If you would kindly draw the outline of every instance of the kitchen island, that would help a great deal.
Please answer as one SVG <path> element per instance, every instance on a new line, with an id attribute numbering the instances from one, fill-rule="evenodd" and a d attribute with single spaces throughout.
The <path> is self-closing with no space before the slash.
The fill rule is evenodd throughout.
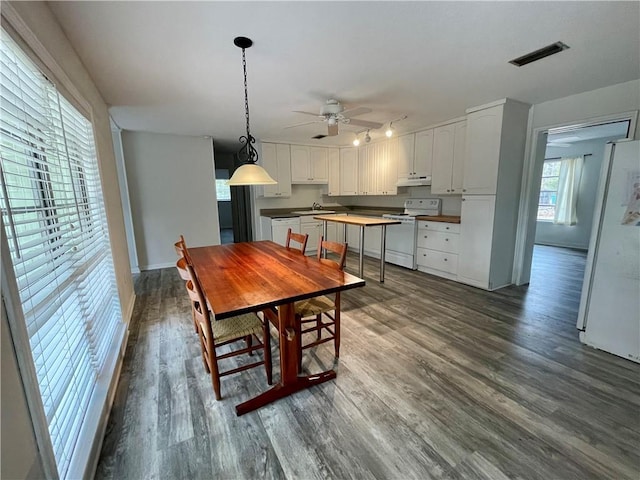
<path id="1" fill-rule="evenodd" d="M 314 216 L 314 219 L 323 221 L 323 235 L 326 239 L 327 233 L 327 226 L 328 222 L 343 223 L 345 231 L 344 236 L 346 240 L 346 225 L 358 225 L 360 229 L 359 240 L 359 277 L 363 279 L 364 255 L 364 243 L 365 227 L 382 226 L 381 245 L 380 270 L 380 282 L 384 283 L 386 236 L 386 225 L 397 225 L 402 222 L 396 220 L 381 218 L 374 218 L 340 214 L 333 215 L 322 215 Z"/>

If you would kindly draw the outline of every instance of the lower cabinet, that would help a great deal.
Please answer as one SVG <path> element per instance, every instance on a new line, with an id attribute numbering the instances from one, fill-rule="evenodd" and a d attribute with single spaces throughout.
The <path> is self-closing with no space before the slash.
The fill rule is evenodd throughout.
<path id="1" fill-rule="evenodd" d="M 418 270 L 450 279 L 455 280 L 457 276 L 458 268 L 459 238 L 460 225 L 448 223 L 425 221 L 418 221 L 416 260 Z"/>
<path id="2" fill-rule="evenodd" d="M 311 216 L 303 216 L 300 220 L 300 232 L 303 234 L 308 234 L 308 239 L 305 253 L 308 255 L 313 255 L 317 253 L 319 237 L 322 235 L 322 228 L 323 222 L 316 220 Z"/>
<path id="3" fill-rule="evenodd" d="M 463 197 L 461 217 L 462 217 L 461 230 L 460 267 L 458 271 L 458 281 L 477 287 L 490 290 L 504 286 L 503 282 L 496 282 L 490 277 L 491 269 L 492 244 L 494 239 L 494 225 L 496 200 L 494 195 L 468 195 Z M 503 264 L 508 262 L 508 251 L 504 251 L 506 257 L 502 259 Z"/>
<path id="4" fill-rule="evenodd" d="M 364 238 L 364 254 L 371 257 L 380 258 L 381 252 L 380 248 L 381 246 L 381 236 L 382 228 L 378 226 L 364 228 L 365 233 Z M 360 226 L 348 225 L 347 230 L 347 239 L 349 250 L 359 252 L 360 246 Z"/>

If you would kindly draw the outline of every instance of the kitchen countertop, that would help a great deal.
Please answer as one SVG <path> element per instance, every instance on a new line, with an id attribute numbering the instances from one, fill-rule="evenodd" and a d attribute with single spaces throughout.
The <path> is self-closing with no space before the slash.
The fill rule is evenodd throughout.
<path id="1" fill-rule="evenodd" d="M 460 223 L 460 216 L 439 215 L 441 216 L 417 216 L 415 220 L 422 220 L 438 222 L 451 223 Z"/>
<path id="2" fill-rule="evenodd" d="M 335 214 L 353 214 L 358 215 L 381 216 L 390 213 L 402 213 L 403 209 L 401 208 L 385 207 L 376 207 L 356 206 L 352 207 L 338 206 L 326 206 L 325 209 L 335 212 Z M 294 208 L 264 209 L 260 209 L 260 216 L 272 218 L 284 218 L 297 217 L 302 215 L 291 213 L 295 211 L 310 210 L 309 207 L 298 207 Z"/>

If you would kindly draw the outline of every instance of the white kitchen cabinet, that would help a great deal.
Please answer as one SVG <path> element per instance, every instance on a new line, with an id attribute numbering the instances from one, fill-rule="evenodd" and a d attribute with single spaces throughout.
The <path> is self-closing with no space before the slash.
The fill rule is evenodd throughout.
<path id="1" fill-rule="evenodd" d="M 344 224 L 340 224 L 335 222 L 327 222 L 327 240 L 337 242 L 341 243 L 344 242 Z"/>
<path id="2" fill-rule="evenodd" d="M 397 174 L 398 181 L 428 177 L 432 174 L 433 152 L 433 129 L 429 129 L 412 134 L 399 137 L 398 142 L 398 153 Z"/>
<path id="3" fill-rule="evenodd" d="M 328 149 L 324 147 L 312 147 L 300 145 L 291 145 L 291 182 L 295 184 L 324 184 L 328 183 Z"/>
<path id="4" fill-rule="evenodd" d="M 265 185 L 262 189 L 262 195 L 265 197 L 291 197 L 291 167 L 290 146 L 287 144 L 262 143 L 262 165 L 265 169 L 278 183 L 274 185 Z"/>
<path id="5" fill-rule="evenodd" d="M 461 214 L 458 272 L 458 281 L 484 289 L 493 289 L 493 282 L 491 282 L 490 273 L 494 227 L 496 197 L 492 195 L 464 195 L 462 203 Z"/>
<path id="6" fill-rule="evenodd" d="M 408 179 L 413 175 L 414 169 L 415 145 L 415 133 L 398 137 L 397 169 L 398 179 Z"/>
<path id="7" fill-rule="evenodd" d="M 378 195 L 396 195 L 397 193 L 397 139 L 393 139 L 389 141 L 379 142 L 375 144 L 376 182 L 376 191 Z"/>
<path id="8" fill-rule="evenodd" d="M 466 133 L 466 149 L 463 173 L 463 194 L 499 194 L 501 187 L 508 191 L 513 182 L 517 182 L 518 191 L 521 179 L 529 105 L 507 99 L 485 106 L 468 109 Z M 498 185 L 498 178 L 504 179 L 503 185 Z"/>
<path id="9" fill-rule="evenodd" d="M 317 252 L 319 239 L 322 234 L 323 222 L 315 219 L 310 215 L 300 217 L 300 233 L 309 235 L 306 248 L 306 255 L 313 255 Z"/>
<path id="10" fill-rule="evenodd" d="M 340 150 L 333 148 L 328 150 L 328 192 L 327 192 L 329 196 L 339 196 L 341 193 L 340 184 L 341 186 L 340 177 Z"/>
<path id="11" fill-rule="evenodd" d="M 359 180 L 358 167 L 358 149 L 354 147 L 340 148 L 340 195 L 345 196 L 349 196 L 358 195 Z"/>
<path id="12" fill-rule="evenodd" d="M 374 226 L 372 227 L 365 227 L 364 244 L 364 255 L 376 258 L 380 258 L 381 237 L 382 227 L 378 226 Z M 359 252 L 360 238 L 360 227 L 353 225 L 347 225 L 347 239 L 349 250 Z"/>
<path id="13" fill-rule="evenodd" d="M 430 176 L 432 173 L 433 151 L 433 130 L 431 129 L 415 133 L 415 152 L 413 177 L 417 178 Z"/>
<path id="14" fill-rule="evenodd" d="M 366 145 L 358 148 L 358 195 L 376 195 L 376 176 L 375 153 L 375 145 Z"/>
<path id="15" fill-rule="evenodd" d="M 431 192 L 433 194 L 462 194 L 463 171 L 465 156 L 466 132 L 466 121 L 442 126 L 434 129 L 433 158 Z"/>
<path id="16" fill-rule="evenodd" d="M 416 261 L 418 270 L 443 277 L 455 280 L 458 269 L 459 237 L 460 224 L 458 224 L 424 221 L 418 221 L 418 226 L 416 245 Z"/>

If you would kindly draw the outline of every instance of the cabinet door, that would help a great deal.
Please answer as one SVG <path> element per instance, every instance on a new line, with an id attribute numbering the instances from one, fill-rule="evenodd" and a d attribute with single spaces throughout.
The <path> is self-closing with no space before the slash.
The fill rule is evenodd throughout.
<path id="1" fill-rule="evenodd" d="M 262 143 L 262 156 L 261 161 L 264 168 L 274 180 L 279 181 L 278 174 L 278 168 L 276 148 L 276 144 Z M 279 192 L 279 183 L 275 185 L 265 185 L 263 188 L 263 193 L 264 197 L 276 197 Z"/>
<path id="2" fill-rule="evenodd" d="M 328 183 L 328 149 L 324 147 L 309 147 L 310 169 L 309 174 L 311 180 L 316 183 Z"/>
<path id="3" fill-rule="evenodd" d="M 340 153 L 338 149 L 328 149 L 328 196 L 336 196 L 340 195 Z"/>
<path id="4" fill-rule="evenodd" d="M 381 232 L 382 228 L 379 226 L 373 226 L 371 227 L 365 227 L 365 231 L 364 246 L 365 253 L 375 256 L 379 258 L 381 250 Z"/>
<path id="5" fill-rule="evenodd" d="M 414 177 L 424 177 L 432 175 L 433 150 L 433 130 L 426 130 L 415 134 L 415 149 L 414 172 Z"/>
<path id="6" fill-rule="evenodd" d="M 360 227 L 355 225 L 347 225 L 347 242 L 350 249 L 357 251 L 359 251 Z"/>
<path id="7" fill-rule="evenodd" d="M 415 134 L 411 134 L 398 137 L 398 144 L 397 165 L 398 179 L 406 179 L 412 177 L 414 171 L 415 139 Z"/>
<path id="8" fill-rule="evenodd" d="M 492 245 L 495 204 L 495 195 L 465 195 L 462 200 L 459 245 L 458 272 L 458 281 L 485 289 L 489 288 L 491 251 Z"/>
<path id="9" fill-rule="evenodd" d="M 434 129 L 432 174 L 431 193 L 436 194 L 447 194 L 451 193 L 452 185 L 452 174 L 454 158 L 454 152 L 455 124 L 439 127 Z"/>
<path id="10" fill-rule="evenodd" d="M 464 173 L 463 173 L 466 151 L 466 121 L 455 123 L 454 142 L 454 151 L 451 186 L 451 193 L 462 194 Z"/>
<path id="11" fill-rule="evenodd" d="M 308 222 L 302 221 L 300 230 L 302 234 L 307 234 L 309 235 L 307 244 L 306 249 L 306 253 L 314 253 L 317 251 L 319 238 L 322 233 L 322 222 Z"/>
<path id="12" fill-rule="evenodd" d="M 358 195 L 373 195 L 373 184 L 372 180 L 373 174 L 372 162 L 373 158 L 373 153 L 370 146 L 369 145 L 358 148 L 358 171 L 359 175 L 358 182 Z"/>
<path id="13" fill-rule="evenodd" d="M 463 172 L 463 192 L 467 194 L 496 194 L 500 148 L 503 105 L 470 113 L 467 117 L 466 146 L 466 153 Z"/>
<path id="14" fill-rule="evenodd" d="M 383 143 L 384 148 L 381 151 L 381 156 L 379 159 L 379 169 L 378 174 L 381 187 L 381 194 L 386 195 L 397 195 L 397 159 L 398 141 L 397 137 Z"/>
<path id="15" fill-rule="evenodd" d="M 342 243 L 343 241 L 343 225 L 335 222 L 327 222 L 327 239 L 331 241 Z"/>
<path id="16" fill-rule="evenodd" d="M 358 148 L 344 148 L 340 150 L 340 195 L 357 195 L 358 193 L 359 178 L 358 171 Z"/>
<path id="17" fill-rule="evenodd" d="M 309 147 L 296 145 L 291 145 L 291 179 L 292 183 L 309 183 L 311 178 L 310 173 L 310 154 Z"/>
<path id="18" fill-rule="evenodd" d="M 262 194 L 266 197 L 287 197 L 291 196 L 290 157 L 289 145 L 285 144 L 280 144 L 262 143 L 262 164 L 265 169 L 278 183 L 275 185 L 264 185 Z"/>

